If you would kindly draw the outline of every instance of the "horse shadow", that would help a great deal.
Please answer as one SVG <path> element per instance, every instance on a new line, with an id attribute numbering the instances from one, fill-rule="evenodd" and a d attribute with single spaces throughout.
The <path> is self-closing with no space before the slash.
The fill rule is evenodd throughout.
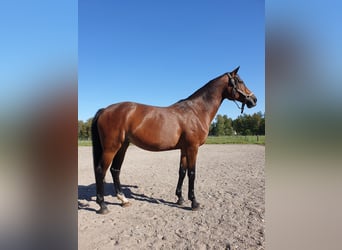
<path id="1" fill-rule="evenodd" d="M 179 207 L 184 209 L 189 210 L 188 208 L 180 206 L 177 203 L 165 200 L 160 198 L 156 198 L 135 192 L 133 191 L 139 187 L 135 185 L 123 185 L 122 183 L 121 187 L 124 194 L 128 199 L 133 199 L 138 201 L 151 203 L 154 204 L 159 204 L 166 205 L 172 207 Z M 91 209 L 87 203 L 82 202 L 82 200 L 86 200 L 88 202 L 92 201 L 96 202 L 96 184 L 95 183 L 88 185 L 78 185 L 78 210 L 96 211 L 96 209 L 92 208 Z M 113 195 L 111 196 L 116 196 L 116 192 L 114 190 L 113 183 L 104 183 L 104 196 Z M 110 202 L 106 201 L 106 204 L 121 206 L 121 202 Z"/>

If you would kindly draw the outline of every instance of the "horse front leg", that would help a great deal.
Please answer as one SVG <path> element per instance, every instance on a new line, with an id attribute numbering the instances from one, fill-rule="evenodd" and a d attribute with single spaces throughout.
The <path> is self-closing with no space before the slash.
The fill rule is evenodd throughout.
<path id="1" fill-rule="evenodd" d="M 194 147 L 196 148 L 189 148 L 187 152 L 188 168 L 189 190 L 188 188 L 188 199 L 191 200 L 192 204 L 191 205 L 192 210 L 196 210 L 199 209 L 200 205 L 196 200 L 195 195 L 194 187 L 196 170 L 196 161 L 198 149 L 198 147 Z"/>
<path id="2" fill-rule="evenodd" d="M 184 179 L 186 175 L 187 167 L 187 163 L 186 156 L 185 152 L 181 151 L 180 165 L 179 168 L 179 177 L 176 189 L 176 195 L 178 198 L 177 203 L 178 205 L 182 205 L 184 203 L 184 199 L 182 196 L 182 187 Z"/>
<path id="3" fill-rule="evenodd" d="M 196 210 L 198 209 L 200 205 L 197 201 L 195 197 L 194 189 L 195 175 L 195 166 L 193 169 L 189 169 L 188 172 L 189 184 L 188 199 L 191 200 L 192 204 L 191 203 L 192 210 Z"/>

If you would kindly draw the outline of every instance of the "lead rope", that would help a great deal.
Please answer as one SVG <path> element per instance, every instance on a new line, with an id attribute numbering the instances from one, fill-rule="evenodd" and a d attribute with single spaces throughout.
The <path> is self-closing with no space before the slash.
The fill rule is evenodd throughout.
<path id="1" fill-rule="evenodd" d="M 241 108 L 236 101 L 237 100 L 233 100 L 236 105 L 237 105 L 238 109 L 242 110 L 241 111 L 241 115 L 243 113 L 244 109 L 245 103 L 242 103 L 242 104 Z"/>

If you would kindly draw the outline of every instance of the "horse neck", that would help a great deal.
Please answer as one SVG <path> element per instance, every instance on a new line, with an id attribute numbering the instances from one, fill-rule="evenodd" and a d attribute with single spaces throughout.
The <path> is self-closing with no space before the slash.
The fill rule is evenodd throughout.
<path id="1" fill-rule="evenodd" d="M 223 96 L 226 88 L 225 86 L 224 75 L 211 81 L 198 90 L 190 96 L 184 101 L 191 105 L 195 111 L 202 114 L 206 119 L 209 124 L 210 124 L 217 112 L 224 98 Z"/>

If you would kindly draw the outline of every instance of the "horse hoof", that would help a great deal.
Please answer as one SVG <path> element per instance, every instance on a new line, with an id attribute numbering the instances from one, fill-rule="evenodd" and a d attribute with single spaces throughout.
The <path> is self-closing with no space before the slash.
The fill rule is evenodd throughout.
<path id="1" fill-rule="evenodd" d="M 102 214 L 103 215 L 109 213 L 109 211 L 107 207 L 103 208 L 101 208 L 95 212 L 98 214 Z"/>
<path id="2" fill-rule="evenodd" d="M 193 201 L 191 206 L 192 210 L 192 211 L 196 211 L 199 210 L 200 206 L 200 204 L 198 202 L 194 201 Z"/>
<path id="3" fill-rule="evenodd" d="M 184 199 L 183 198 L 179 198 L 177 202 L 176 201 L 177 205 L 182 205 L 184 203 Z"/>
<path id="4" fill-rule="evenodd" d="M 126 202 L 121 204 L 122 206 L 122 207 L 126 208 L 124 207 L 127 207 L 131 206 L 131 203 L 130 202 Z"/>

